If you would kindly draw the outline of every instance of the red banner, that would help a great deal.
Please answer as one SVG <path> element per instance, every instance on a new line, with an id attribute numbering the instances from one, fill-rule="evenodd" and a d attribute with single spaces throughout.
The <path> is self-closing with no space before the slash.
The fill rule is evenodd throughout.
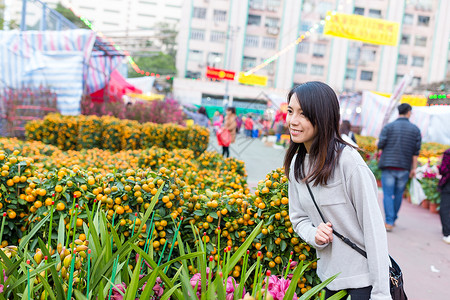
<path id="1" fill-rule="evenodd" d="M 231 71 L 220 69 L 218 69 L 207 67 L 206 77 L 220 80 L 234 80 L 235 74 L 236 73 Z"/>

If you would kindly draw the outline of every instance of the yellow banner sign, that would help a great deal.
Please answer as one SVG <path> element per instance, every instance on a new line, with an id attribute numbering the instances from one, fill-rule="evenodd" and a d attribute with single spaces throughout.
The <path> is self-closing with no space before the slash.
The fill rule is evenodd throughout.
<path id="1" fill-rule="evenodd" d="M 367 43 L 382 45 L 396 46 L 398 42 L 399 23 L 395 22 L 361 16 L 359 15 L 351 15 L 333 12 L 328 11 L 327 14 L 324 30 L 324 34 L 350 39 L 357 40 Z"/>
<path id="2" fill-rule="evenodd" d="M 240 72 L 239 74 L 239 78 L 238 79 L 239 83 L 250 85 L 257 85 L 266 86 L 267 84 L 267 80 L 268 80 L 267 76 L 262 76 L 251 74 L 246 76 L 244 72 Z"/>
<path id="3" fill-rule="evenodd" d="M 421 95 L 402 95 L 402 96 L 400 99 L 400 103 L 407 103 L 411 105 L 412 106 L 426 106 L 427 104 L 427 99 L 425 96 Z M 377 94 L 384 97 L 389 98 L 391 97 L 391 94 L 387 93 L 376 92 L 374 91 L 373 93 Z"/>

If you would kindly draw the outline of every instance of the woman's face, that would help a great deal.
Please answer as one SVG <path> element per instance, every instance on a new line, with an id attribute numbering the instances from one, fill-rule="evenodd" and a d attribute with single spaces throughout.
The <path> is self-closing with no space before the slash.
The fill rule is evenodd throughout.
<path id="1" fill-rule="evenodd" d="M 307 151 L 309 152 L 311 146 L 317 134 L 317 130 L 303 113 L 299 102 L 297 98 L 296 94 L 293 94 L 288 105 L 288 111 L 286 120 L 290 133 L 293 142 L 298 143 L 303 143 L 305 146 Z"/>

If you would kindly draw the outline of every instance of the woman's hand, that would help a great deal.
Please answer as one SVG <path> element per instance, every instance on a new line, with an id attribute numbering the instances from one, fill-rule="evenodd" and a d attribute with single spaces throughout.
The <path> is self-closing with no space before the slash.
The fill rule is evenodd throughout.
<path id="1" fill-rule="evenodd" d="M 332 224 L 329 222 L 325 223 L 320 223 L 317 229 L 315 237 L 315 242 L 319 245 L 327 244 L 328 243 L 332 242 L 333 236 Z"/>

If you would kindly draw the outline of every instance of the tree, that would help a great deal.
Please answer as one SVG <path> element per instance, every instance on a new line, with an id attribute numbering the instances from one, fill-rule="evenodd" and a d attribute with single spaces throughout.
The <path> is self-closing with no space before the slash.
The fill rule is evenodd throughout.
<path id="1" fill-rule="evenodd" d="M 64 6 L 59 2 L 56 7 L 55 10 L 58 12 L 71 22 L 77 26 L 77 27 L 86 29 L 90 29 L 86 24 L 69 9 Z"/>
<path id="2" fill-rule="evenodd" d="M 144 70 L 153 73 L 163 75 L 172 75 L 176 74 L 175 57 L 171 55 L 163 53 L 164 52 L 160 52 L 155 55 L 148 57 L 149 56 L 136 57 L 135 61 L 141 70 Z M 128 73 L 128 77 L 141 77 L 146 74 L 140 74 L 135 71 L 130 67 Z"/>

